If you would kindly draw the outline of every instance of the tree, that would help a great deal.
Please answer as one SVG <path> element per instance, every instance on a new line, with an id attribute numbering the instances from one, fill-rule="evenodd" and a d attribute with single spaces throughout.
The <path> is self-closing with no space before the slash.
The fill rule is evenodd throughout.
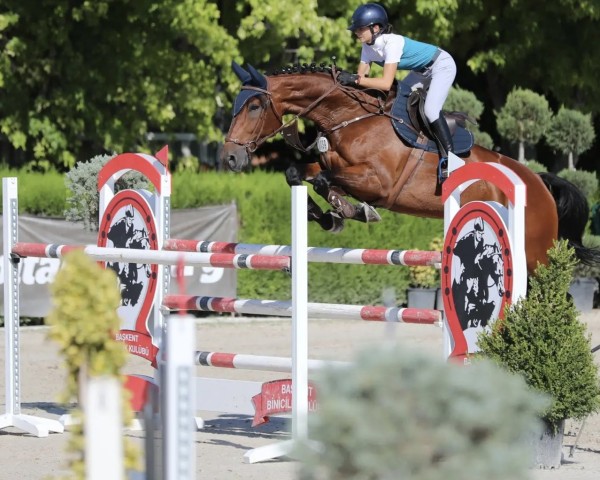
<path id="1" fill-rule="evenodd" d="M 574 171 L 576 162 L 574 159 L 575 155 L 579 155 L 589 149 L 593 143 L 595 138 L 595 134 L 590 113 L 584 114 L 578 111 L 565 108 L 562 105 L 559 111 L 553 119 L 548 130 L 545 135 L 547 143 L 553 148 L 568 156 L 568 168 Z"/>
<path id="2" fill-rule="evenodd" d="M 473 92 L 463 89 L 458 86 L 455 86 L 450 89 L 448 97 L 444 105 L 445 111 L 459 111 L 467 114 L 478 122 L 484 109 L 484 104 L 477 98 Z M 493 142 L 491 138 L 487 133 L 480 131 L 478 123 L 477 125 L 467 124 L 467 128 L 473 133 L 476 143 L 489 149 L 493 148 Z"/>
<path id="3" fill-rule="evenodd" d="M 278 0 L 252 1 L 210 0 L 98 0 L 93 2 L 58 0 L 5 0 L 0 15 L 0 131 L 15 148 L 26 151 L 30 160 L 48 160 L 63 170 L 97 154 L 149 149 L 145 135 L 149 132 L 192 132 L 203 141 L 221 141 L 228 124 L 232 100 L 239 91 L 239 82 L 231 70 L 231 61 L 254 63 L 260 69 L 300 60 L 312 61 L 318 53 L 322 60 L 335 53 L 339 60 L 351 51 L 358 56 L 356 41 L 346 29 L 350 11 L 357 5 L 348 0 L 318 8 L 316 0 L 296 0 L 293 9 Z"/>
<path id="4" fill-rule="evenodd" d="M 239 91 L 239 80 L 231 73 L 230 62 L 251 63 L 262 71 L 294 62 L 330 62 L 333 55 L 339 67 L 355 70 L 361 46 L 346 28 L 358 0 L 327 2 L 296 0 L 293 5 L 279 0 L 55 0 L 3 0 L 0 16 L 0 133 L 28 159 L 46 160 L 63 169 L 71 166 L 75 160 L 115 151 L 148 150 L 147 132 L 191 132 L 203 141 L 221 141 L 229 124 L 232 100 Z M 385 4 L 395 31 L 413 38 L 438 45 L 452 53 L 459 65 L 457 80 L 492 107 L 487 112 L 500 108 L 516 78 L 523 87 L 540 92 L 572 109 L 584 103 L 593 115 L 600 112 L 600 92 L 595 83 L 600 74 L 600 51 L 588 48 L 595 41 L 600 11 L 592 4 L 565 0 L 548 0 L 541 9 L 534 0 L 499 2 L 441 0 L 437 2 L 388 0 Z"/>
<path id="5" fill-rule="evenodd" d="M 542 96 L 532 91 L 515 87 L 508 96 L 505 104 L 500 111 L 496 113 L 497 121 L 497 126 L 499 134 L 508 140 L 514 142 L 518 142 L 519 148 L 518 160 L 523 163 L 525 162 L 524 148 L 525 144 L 534 145 L 538 142 L 546 130 L 551 120 L 552 114 L 547 100 Z"/>
<path id="6" fill-rule="evenodd" d="M 529 283 L 527 297 L 506 309 L 504 319 L 494 323 L 491 330 L 480 333 L 478 341 L 482 354 L 509 371 L 521 375 L 532 389 L 552 395 L 553 403 L 543 414 L 542 418 L 555 432 L 566 418 L 581 419 L 600 409 L 600 386 L 598 382 L 598 367 L 594 362 L 589 335 L 584 324 L 579 321 L 578 313 L 568 292 L 573 276 L 573 270 L 576 263 L 574 251 L 565 241 L 559 241 L 548 251 L 549 261 L 548 265 L 539 264 Z"/>
<path id="7" fill-rule="evenodd" d="M 495 109 L 500 108 L 507 93 L 515 83 L 546 95 L 571 108 L 584 105 L 593 112 L 600 112 L 600 91 L 597 87 L 597 80 L 600 76 L 600 51 L 586 47 L 595 43 L 600 15 L 596 2 L 580 2 L 576 0 L 548 0 L 543 2 L 543 9 L 536 0 L 524 0 L 516 2 L 493 2 L 482 0 L 474 0 L 466 2 L 458 2 L 458 8 L 449 20 L 450 27 L 453 31 L 449 49 L 461 63 L 465 62 L 476 77 L 474 84 L 479 86 L 475 93 L 485 93 L 487 99 L 491 100 Z"/>
<path id="8" fill-rule="evenodd" d="M 219 102 L 224 103 L 223 91 L 236 85 L 230 65 L 232 59 L 240 60 L 236 39 L 218 25 L 220 13 L 214 2 L 206 0 L 114 0 L 80 1 L 52 0 L 41 2 L 34 0 L 4 0 L 0 19 L 0 130 L 15 148 L 26 150 L 36 159 L 49 159 L 61 168 L 69 168 L 78 159 L 85 159 L 99 153 L 125 150 L 143 145 L 145 134 L 150 131 L 192 131 L 203 139 L 222 139 L 221 128 L 214 124 Z"/>

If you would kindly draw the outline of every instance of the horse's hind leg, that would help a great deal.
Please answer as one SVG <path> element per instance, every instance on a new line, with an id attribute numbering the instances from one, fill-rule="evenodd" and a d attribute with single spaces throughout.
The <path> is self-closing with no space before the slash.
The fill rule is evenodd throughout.
<path id="1" fill-rule="evenodd" d="M 315 221 L 325 230 L 334 233 L 340 232 L 344 226 L 344 219 L 332 212 L 323 212 L 319 205 L 308 194 L 307 203 L 307 209 L 308 221 Z M 290 187 L 295 186 L 302 185 L 303 177 L 299 169 L 295 165 L 291 165 L 285 172 L 286 180 Z"/>

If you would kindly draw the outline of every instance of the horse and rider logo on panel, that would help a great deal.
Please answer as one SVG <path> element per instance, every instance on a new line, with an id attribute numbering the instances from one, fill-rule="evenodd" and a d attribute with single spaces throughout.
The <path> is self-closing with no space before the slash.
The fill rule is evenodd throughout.
<path id="1" fill-rule="evenodd" d="M 99 245 L 111 248 L 140 249 L 157 249 L 157 238 L 153 214 L 146 200 L 136 191 L 127 190 L 117 193 L 105 211 L 100 230 Z M 157 265 L 114 261 L 116 262 L 106 262 L 106 267 L 114 270 L 118 278 L 121 295 L 121 305 L 118 309 L 118 313 L 123 320 L 122 328 L 126 330 L 135 330 L 139 332 L 147 332 L 146 322 L 153 303 L 157 277 Z"/>
<path id="2" fill-rule="evenodd" d="M 107 238 L 112 242 L 112 246 L 116 248 L 149 249 L 150 245 L 148 235 L 146 228 L 142 225 L 138 215 L 137 222 L 134 207 L 130 204 L 125 206 L 124 211 L 124 215 L 117 219 L 115 223 L 111 225 L 107 234 Z M 151 275 L 150 264 L 142 264 L 119 262 L 108 262 L 107 267 L 113 269 L 119 278 L 121 294 L 121 303 L 124 307 L 129 305 L 134 306 L 137 304 L 145 282 L 144 276 L 148 279 Z M 140 269 L 144 272 L 140 276 Z"/>
<path id="3" fill-rule="evenodd" d="M 482 202 L 474 202 L 474 205 L 457 215 L 448 231 L 443 258 L 443 273 L 446 277 L 444 296 L 446 311 L 455 342 L 459 350 L 465 348 L 464 352 L 455 352 L 459 355 L 476 352 L 477 333 L 490 326 L 492 321 L 502 316 L 502 312 L 506 301 L 510 299 L 512 284 L 512 262 L 511 251 L 505 224 L 491 207 L 482 208 Z"/>

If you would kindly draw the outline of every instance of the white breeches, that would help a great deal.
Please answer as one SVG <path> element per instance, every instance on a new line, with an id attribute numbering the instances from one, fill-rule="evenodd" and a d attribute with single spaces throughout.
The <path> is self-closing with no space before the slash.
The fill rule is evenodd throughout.
<path id="1" fill-rule="evenodd" d="M 424 76 L 432 78 L 431 80 L 424 107 L 424 113 L 428 120 L 432 122 L 438 119 L 451 87 L 456 76 L 456 65 L 451 55 L 442 50 L 438 57 L 431 67 L 424 72 Z"/>

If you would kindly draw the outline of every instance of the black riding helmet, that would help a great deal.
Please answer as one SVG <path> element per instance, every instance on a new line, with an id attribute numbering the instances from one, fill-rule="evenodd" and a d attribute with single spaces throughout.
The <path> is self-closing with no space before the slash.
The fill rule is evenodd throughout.
<path id="1" fill-rule="evenodd" d="M 368 3 L 358 7 L 352 15 L 351 22 L 347 30 L 354 31 L 359 28 L 367 26 L 371 27 L 376 24 L 381 25 L 381 29 L 385 30 L 388 25 L 388 17 L 385 9 L 380 5 L 376 3 Z"/>

